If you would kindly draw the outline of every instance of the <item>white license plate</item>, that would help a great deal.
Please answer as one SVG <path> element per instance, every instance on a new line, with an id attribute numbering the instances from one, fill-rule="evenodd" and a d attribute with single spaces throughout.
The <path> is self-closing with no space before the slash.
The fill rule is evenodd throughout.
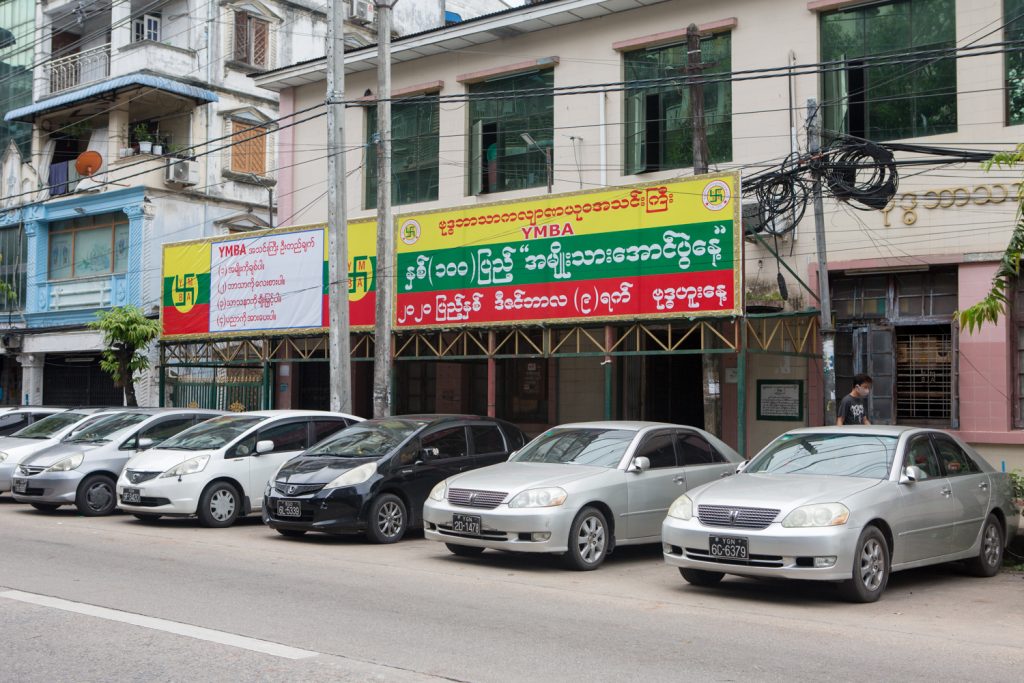
<path id="1" fill-rule="evenodd" d="M 26 493 L 28 486 L 28 481 L 25 479 L 20 479 L 14 478 L 12 485 L 12 489 L 14 493 Z"/>
<path id="2" fill-rule="evenodd" d="M 301 503 L 298 501 L 283 500 L 285 501 L 277 501 L 277 515 L 283 517 L 301 517 Z"/>
<path id="3" fill-rule="evenodd" d="M 136 488 L 124 488 L 121 497 L 123 503 L 129 504 L 134 503 L 141 503 L 141 490 Z"/>

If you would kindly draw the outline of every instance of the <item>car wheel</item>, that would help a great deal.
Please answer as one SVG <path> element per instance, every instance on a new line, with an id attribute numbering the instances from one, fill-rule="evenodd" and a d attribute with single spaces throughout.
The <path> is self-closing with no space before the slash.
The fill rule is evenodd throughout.
<path id="1" fill-rule="evenodd" d="M 685 580 L 690 584 L 703 587 L 709 587 L 717 585 L 724 577 L 725 573 L 693 569 L 679 568 L 680 573 Z"/>
<path id="2" fill-rule="evenodd" d="M 45 503 L 30 503 L 31 506 L 37 510 L 47 512 L 51 512 L 56 510 L 61 506 L 57 504 Z"/>
<path id="3" fill-rule="evenodd" d="M 198 519 L 203 526 L 211 528 L 222 528 L 230 526 L 234 523 L 240 513 L 241 501 L 238 491 L 232 485 L 225 482 L 218 482 L 209 486 L 201 496 L 197 513 Z"/>
<path id="4" fill-rule="evenodd" d="M 114 510 L 116 503 L 115 481 L 106 475 L 96 474 L 85 478 L 79 487 L 76 496 L 75 503 L 79 513 L 85 516 L 102 516 L 111 514 Z"/>
<path id="5" fill-rule="evenodd" d="M 275 530 L 281 535 L 287 537 L 300 537 L 306 534 L 306 530 L 286 529 L 279 528 Z"/>
<path id="6" fill-rule="evenodd" d="M 156 521 L 160 519 L 162 515 L 154 514 L 143 514 L 140 513 L 132 515 L 138 520 L 145 523 L 151 523 Z"/>
<path id="7" fill-rule="evenodd" d="M 374 543 L 384 544 L 397 542 L 403 537 L 407 529 L 408 519 L 405 505 L 400 498 L 392 494 L 384 494 L 374 499 L 370 507 L 366 535 L 369 540 Z"/>
<path id="8" fill-rule="evenodd" d="M 882 533 L 877 527 L 869 526 L 864 529 L 856 543 L 851 579 L 841 584 L 841 590 L 845 598 L 851 602 L 866 603 L 877 601 L 885 590 L 890 572 L 890 561 L 888 545 Z"/>
<path id="9" fill-rule="evenodd" d="M 965 564 L 969 573 L 981 577 L 991 577 L 998 573 L 1003 561 L 1004 543 L 1004 534 L 1002 526 L 999 521 L 994 515 L 990 514 L 986 520 L 982 530 L 980 550 L 978 556 L 969 560 Z"/>
<path id="10" fill-rule="evenodd" d="M 483 553 L 485 549 L 481 547 L 468 546 L 449 543 L 445 543 L 446 547 L 453 555 L 464 557 L 473 557 L 478 556 Z"/>
<path id="11" fill-rule="evenodd" d="M 598 568 L 606 558 L 610 544 L 610 535 L 605 517 L 601 511 L 593 507 L 585 507 L 578 513 L 571 526 L 568 542 L 568 551 L 564 556 L 564 561 L 568 568 L 580 571 L 588 571 Z"/>

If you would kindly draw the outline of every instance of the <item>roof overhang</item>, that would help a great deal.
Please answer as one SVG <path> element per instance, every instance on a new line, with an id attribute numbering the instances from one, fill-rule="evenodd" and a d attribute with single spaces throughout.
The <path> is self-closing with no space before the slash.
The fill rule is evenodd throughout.
<path id="1" fill-rule="evenodd" d="M 31 122 L 37 115 L 74 105 L 98 96 L 134 88 L 149 88 L 191 99 L 198 103 L 216 102 L 219 98 L 215 93 L 199 87 L 179 82 L 169 78 L 151 74 L 139 73 L 109 79 L 41 100 L 30 105 L 9 111 L 3 119 L 7 121 L 20 121 Z"/>
<path id="2" fill-rule="evenodd" d="M 456 24 L 402 37 L 392 42 L 391 57 L 393 65 L 449 52 L 471 48 L 516 36 L 572 24 L 578 21 L 597 18 L 647 6 L 660 4 L 669 0 L 556 0 L 536 5 L 527 5 L 513 9 L 479 17 Z M 274 92 L 326 80 L 326 57 L 251 76 L 259 86 Z M 346 74 L 377 70 L 377 49 L 375 45 L 345 53 Z"/>

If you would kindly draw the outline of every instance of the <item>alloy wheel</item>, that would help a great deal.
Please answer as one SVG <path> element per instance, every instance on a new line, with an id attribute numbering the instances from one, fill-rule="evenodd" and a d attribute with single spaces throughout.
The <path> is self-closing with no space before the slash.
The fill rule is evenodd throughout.
<path id="1" fill-rule="evenodd" d="M 986 524 L 983 541 L 983 550 L 985 562 L 990 566 L 995 566 L 1001 561 L 1001 546 L 1002 542 L 1000 529 L 994 524 Z"/>
<path id="2" fill-rule="evenodd" d="M 866 589 L 874 592 L 880 588 L 885 577 L 885 554 L 879 541 L 874 538 L 869 538 L 861 548 L 859 568 L 861 581 Z"/>
<path id="3" fill-rule="evenodd" d="M 220 522 L 230 519 L 234 512 L 236 504 L 235 497 L 232 492 L 225 489 L 221 489 L 214 492 L 210 500 L 210 512 L 214 519 Z"/>
<path id="4" fill-rule="evenodd" d="M 389 501 L 380 506 L 377 517 L 377 524 L 380 531 L 385 537 L 392 537 L 399 533 L 403 525 L 403 514 L 401 508 L 396 502 Z"/>
<path id="5" fill-rule="evenodd" d="M 577 546 L 581 557 L 586 563 L 591 564 L 598 562 L 604 554 L 606 545 L 606 533 L 603 523 L 597 517 L 591 516 L 582 521 L 577 538 Z"/>
<path id="6" fill-rule="evenodd" d="M 93 511 L 99 512 L 108 508 L 113 500 L 114 493 L 109 483 L 102 481 L 98 481 L 89 487 L 86 492 L 86 501 L 89 508 Z"/>

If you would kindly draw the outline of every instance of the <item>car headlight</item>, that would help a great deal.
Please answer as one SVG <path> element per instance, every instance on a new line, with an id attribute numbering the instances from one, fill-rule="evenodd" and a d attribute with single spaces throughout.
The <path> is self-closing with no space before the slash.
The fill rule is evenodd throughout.
<path id="1" fill-rule="evenodd" d="M 45 471 L 50 472 L 63 472 L 73 470 L 80 466 L 84 459 L 84 454 L 79 453 L 71 456 L 59 461 L 48 467 Z"/>
<path id="2" fill-rule="evenodd" d="M 337 477 L 326 485 L 323 489 L 331 489 L 357 485 L 365 482 L 371 478 L 377 471 L 377 462 L 370 462 L 351 469 Z"/>
<path id="3" fill-rule="evenodd" d="M 445 501 L 447 486 L 446 481 L 442 481 L 435 485 L 429 494 L 429 499 L 437 501 Z"/>
<path id="4" fill-rule="evenodd" d="M 565 501 L 567 497 L 567 493 L 564 489 L 557 487 L 547 487 L 545 488 L 529 489 L 518 494 L 508 504 L 510 508 L 525 508 L 552 507 L 562 505 Z"/>
<path id="5" fill-rule="evenodd" d="M 667 515 L 670 517 L 686 521 L 691 520 L 693 516 L 693 502 L 685 493 L 674 501 L 668 510 Z"/>
<path id="6" fill-rule="evenodd" d="M 782 523 L 783 527 L 791 528 L 836 526 L 844 524 L 848 521 L 850 512 L 846 506 L 838 503 L 827 503 L 806 505 L 796 508 L 787 515 Z"/>
<path id="7" fill-rule="evenodd" d="M 0 451 L 0 463 L 2 463 L 6 461 L 9 455 L 5 452 Z"/>
<path id="8" fill-rule="evenodd" d="M 178 477 L 203 471 L 208 463 L 210 455 L 202 455 L 191 458 L 168 470 L 161 474 L 160 478 Z"/>

